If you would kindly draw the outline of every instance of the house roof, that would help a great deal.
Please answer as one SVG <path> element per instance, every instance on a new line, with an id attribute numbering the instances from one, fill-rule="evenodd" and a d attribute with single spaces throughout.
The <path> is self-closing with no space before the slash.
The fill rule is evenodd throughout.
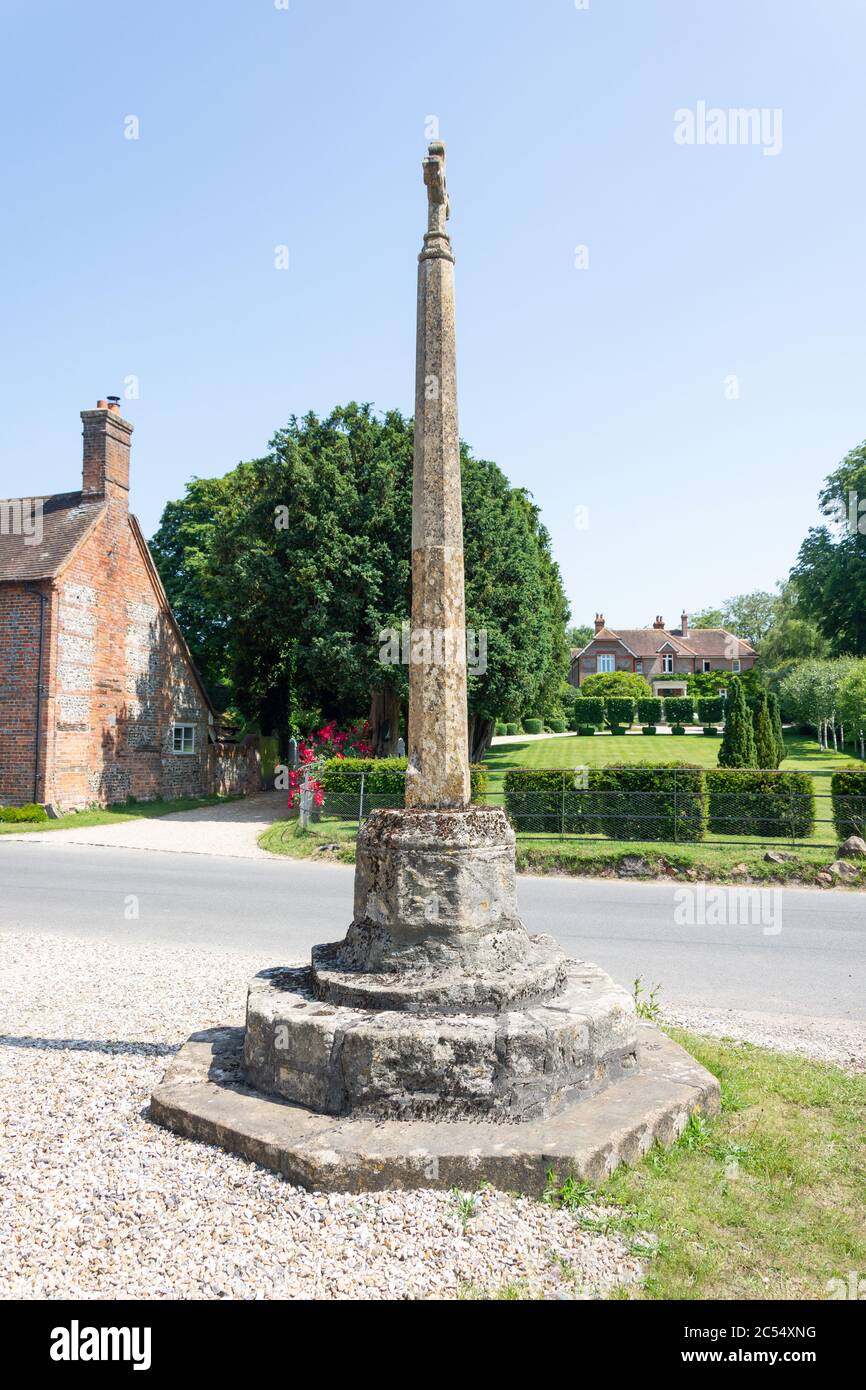
<path id="1" fill-rule="evenodd" d="M 596 641 L 618 641 L 633 655 L 639 658 L 653 657 L 666 648 L 671 647 L 681 655 L 702 658 L 740 657 L 744 655 L 755 655 L 754 649 L 750 644 L 721 628 L 707 629 L 689 628 L 688 637 L 684 639 L 680 632 L 654 628 L 626 629 L 613 630 L 605 627 L 584 647 L 572 649 L 570 658 L 575 659 L 589 650 Z"/>
<path id="2" fill-rule="evenodd" d="M 80 491 L 37 498 L 5 499 L 0 504 L 0 582 L 19 582 L 50 578 L 57 574 L 100 516 L 105 506 L 104 499 L 87 499 Z M 8 519 L 21 504 L 42 504 L 42 537 L 37 545 L 32 536 L 12 533 Z"/>

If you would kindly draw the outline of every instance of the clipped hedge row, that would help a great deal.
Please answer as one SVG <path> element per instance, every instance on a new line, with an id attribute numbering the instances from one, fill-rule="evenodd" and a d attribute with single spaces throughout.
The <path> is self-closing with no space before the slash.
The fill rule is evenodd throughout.
<path id="1" fill-rule="evenodd" d="M 648 697 L 637 700 L 637 719 L 644 726 L 650 725 L 654 726 L 660 724 L 662 720 L 662 702 L 660 698 L 654 697 Z"/>
<path id="2" fill-rule="evenodd" d="M 709 799 L 709 830 L 717 834 L 805 838 L 814 830 L 815 816 L 812 780 L 807 772 L 720 768 L 707 770 L 706 781 Z"/>
<path id="3" fill-rule="evenodd" d="M 542 718 L 525 718 L 523 721 L 523 731 L 527 734 L 541 734 L 545 730 Z"/>
<path id="4" fill-rule="evenodd" d="M 694 702 L 691 696 L 672 696 L 664 698 L 665 721 L 672 726 L 682 726 L 692 723 L 694 719 Z"/>
<path id="5" fill-rule="evenodd" d="M 702 769 L 683 763 L 658 764 L 635 764 L 576 770 L 573 776 L 556 769 L 509 769 L 504 778 L 505 807 L 517 831 L 542 833 L 603 834 L 617 840 L 642 840 L 681 841 L 701 839 L 706 823 L 706 798 Z"/>
<path id="6" fill-rule="evenodd" d="M 354 806 L 360 793 L 361 777 L 363 772 L 365 804 L 369 806 L 402 806 L 404 801 L 407 758 L 389 757 L 377 759 L 330 759 L 324 765 L 320 778 L 325 796 L 325 809 L 342 809 L 333 803 L 339 798 L 351 798 Z M 485 796 L 488 782 L 488 770 L 486 765 L 472 764 L 469 769 L 472 801 L 479 801 Z"/>
<path id="7" fill-rule="evenodd" d="M 866 770 L 858 768 L 841 768 L 832 773 L 831 789 L 833 816 L 835 827 L 840 840 L 844 840 L 853 835 L 866 837 Z"/>
<path id="8" fill-rule="evenodd" d="M 724 718 L 724 700 L 720 697 L 702 697 L 697 700 L 698 721 L 703 725 L 707 726 L 721 722 Z"/>
<path id="9" fill-rule="evenodd" d="M 585 727 L 601 727 L 605 721 L 605 703 L 602 697 L 584 697 L 576 702 L 570 725 L 573 730 L 579 730 Z"/>

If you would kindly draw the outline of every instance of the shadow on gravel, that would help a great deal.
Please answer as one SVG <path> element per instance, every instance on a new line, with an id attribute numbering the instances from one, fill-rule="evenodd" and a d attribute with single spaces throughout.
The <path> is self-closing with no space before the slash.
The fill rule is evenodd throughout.
<path id="1" fill-rule="evenodd" d="M 174 1055 L 182 1044 L 167 1044 L 112 1040 L 84 1039 L 59 1039 L 0 1035 L 0 1046 L 42 1050 L 100 1052 L 114 1055 L 169 1056 Z"/>

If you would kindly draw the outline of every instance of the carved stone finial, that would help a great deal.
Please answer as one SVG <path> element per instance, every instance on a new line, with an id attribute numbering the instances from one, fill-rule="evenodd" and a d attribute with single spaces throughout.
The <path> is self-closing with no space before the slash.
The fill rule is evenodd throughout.
<path id="1" fill-rule="evenodd" d="M 450 215 L 450 207 L 447 189 L 445 169 L 446 156 L 444 143 L 438 141 L 429 143 L 428 154 L 423 163 L 424 180 L 428 193 L 428 200 L 432 214 L 438 209 L 444 207 L 446 220 Z"/>

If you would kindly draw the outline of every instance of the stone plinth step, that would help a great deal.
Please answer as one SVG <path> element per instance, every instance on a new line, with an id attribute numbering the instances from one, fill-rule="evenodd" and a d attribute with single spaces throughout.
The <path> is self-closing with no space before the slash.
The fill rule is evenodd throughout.
<path id="1" fill-rule="evenodd" d="M 541 1194 L 549 1169 L 561 1180 L 569 1175 L 598 1182 L 622 1163 L 634 1163 L 655 1145 L 669 1146 L 685 1128 L 692 1113 L 715 1114 L 720 1106 L 718 1081 L 654 1025 L 639 1023 L 637 1069 L 597 1094 L 575 1101 L 547 1119 L 510 1125 L 484 1121 L 381 1120 L 353 1116 L 334 1118 L 256 1091 L 246 1084 L 242 1068 L 243 1029 L 214 1029 L 194 1035 L 180 1050 L 151 1098 L 151 1117 L 174 1132 L 221 1147 L 279 1173 L 294 1184 L 320 1191 L 359 1191 L 392 1188 L 471 1188 L 486 1180 L 503 1189 Z"/>

